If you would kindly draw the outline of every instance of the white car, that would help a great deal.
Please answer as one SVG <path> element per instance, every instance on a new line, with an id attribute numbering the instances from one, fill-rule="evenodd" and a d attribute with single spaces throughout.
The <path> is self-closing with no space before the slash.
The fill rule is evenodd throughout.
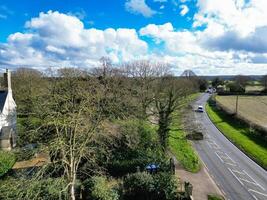
<path id="1" fill-rule="evenodd" d="M 199 112 L 204 112 L 203 106 L 200 105 L 200 107 L 199 105 L 196 111 Z"/>

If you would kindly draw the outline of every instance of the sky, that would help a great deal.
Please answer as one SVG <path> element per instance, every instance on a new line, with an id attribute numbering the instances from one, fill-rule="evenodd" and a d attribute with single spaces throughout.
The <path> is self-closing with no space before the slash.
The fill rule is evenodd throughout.
<path id="1" fill-rule="evenodd" d="M 177 75 L 189 68 L 199 75 L 256 75 L 267 74 L 267 0 L 124 0 L 0 0 L 0 69 L 10 68 L 27 67 L 43 70 L 49 67 L 75 67 L 85 69 L 98 66 L 100 58 L 104 56 L 111 59 L 114 65 L 137 60 L 147 60 L 169 64 L 175 69 Z"/>

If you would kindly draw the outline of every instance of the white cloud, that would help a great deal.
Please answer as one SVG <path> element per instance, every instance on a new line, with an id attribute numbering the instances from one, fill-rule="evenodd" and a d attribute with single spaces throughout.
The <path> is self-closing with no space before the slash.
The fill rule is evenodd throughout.
<path id="1" fill-rule="evenodd" d="M 154 0 L 154 2 L 160 2 L 161 3 L 169 1 L 167 0 Z"/>
<path id="2" fill-rule="evenodd" d="M 182 16 L 186 15 L 189 11 L 189 8 L 185 5 L 181 5 L 180 8 L 181 9 L 180 14 Z"/>
<path id="3" fill-rule="evenodd" d="M 25 33 L 14 33 L 9 36 L 7 43 L 1 44 L 0 42 L 0 63 L 8 65 L 41 67 L 56 66 L 71 66 L 88 67 L 87 64 L 97 63 L 102 56 L 109 56 L 114 62 L 127 61 L 137 58 L 147 53 L 147 43 L 140 39 L 135 29 L 116 29 L 110 28 L 105 30 L 93 29 L 95 28 L 85 29 L 83 24 L 77 17 L 50 11 L 46 13 L 40 13 L 39 17 L 34 18 L 27 22 L 25 26 L 26 28 Z"/>
<path id="4" fill-rule="evenodd" d="M 147 5 L 145 0 L 127 0 L 127 3 L 126 1 L 125 6 L 126 10 L 132 13 L 136 14 L 140 14 L 144 16 L 145 17 L 151 17 L 155 14 L 158 13 L 152 9 Z"/>

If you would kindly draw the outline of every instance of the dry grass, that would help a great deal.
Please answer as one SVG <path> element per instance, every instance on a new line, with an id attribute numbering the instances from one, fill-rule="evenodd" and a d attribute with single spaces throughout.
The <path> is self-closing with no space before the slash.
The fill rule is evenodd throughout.
<path id="1" fill-rule="evenodd" d="M 267 96 L 239 96 L 238 111 L 238 115 L 242 118 L 255 124 L 262 127 L 267 130 Z M 216 99 L 219 104 L 220 104 L 230 112 L 233 113 L 235 112 L 236 100 L 236 96 L 217 96 Z"/>

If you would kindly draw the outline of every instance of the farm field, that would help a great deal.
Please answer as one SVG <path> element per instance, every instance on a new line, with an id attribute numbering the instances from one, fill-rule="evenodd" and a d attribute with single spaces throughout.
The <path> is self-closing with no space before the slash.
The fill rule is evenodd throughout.
<path id="1" fill-rule="evenodd" d="M 251 122 L 264 128 L 267 129 L 267 96 L 239 96 L 238 107 L 238 115 L 246 120 Z M 235 112 L 236 100 L 236 96 L 217 96 L 216 98 L 217 102 L 223 106 L 227 111 L 233 113 Z"/>

